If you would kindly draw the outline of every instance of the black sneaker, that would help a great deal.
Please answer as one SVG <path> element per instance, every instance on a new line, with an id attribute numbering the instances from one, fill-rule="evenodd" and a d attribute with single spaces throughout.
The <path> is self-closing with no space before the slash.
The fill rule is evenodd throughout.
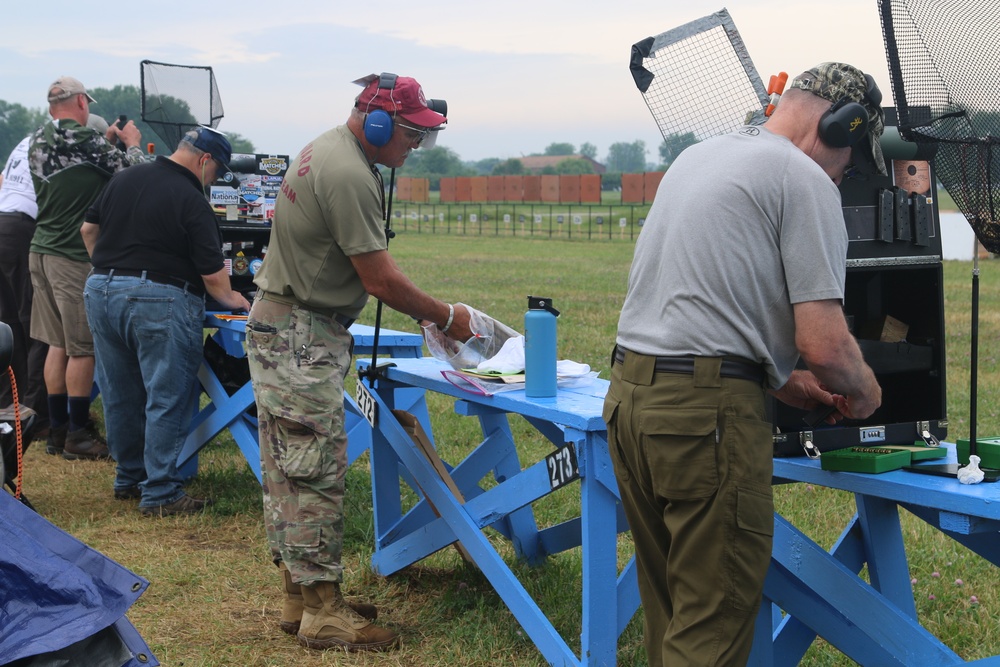
<path id="1" fill-rule="evenodd" d="M 136 485 L 127 487 L 114 489 L 114 498 L 117 500 L 136 500 L 141 498 L 141 489 Z"/>
<path id="2" fill-rule="evenodd" d="M 151 507 L 140 507 L 139 512 L 145 516 L 165 517 L 173 515 L 192 514 L 200 512 L 214 503 L 211 499 L 197 499 L 185 494 L 173 502 L 162 505 Z"/>

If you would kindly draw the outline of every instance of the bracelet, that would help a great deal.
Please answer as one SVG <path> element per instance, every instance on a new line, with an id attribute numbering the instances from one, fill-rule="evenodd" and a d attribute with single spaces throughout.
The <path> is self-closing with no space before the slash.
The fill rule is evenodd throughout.
<path id="1" fill-rule="evenodd" d="M 449 315 L 447 321 L 445 325 L 441 330 L 442 333 L 447 333 L 453 322 L 455 312 L 453 304 L 448 304 L 449 310 Z"/>

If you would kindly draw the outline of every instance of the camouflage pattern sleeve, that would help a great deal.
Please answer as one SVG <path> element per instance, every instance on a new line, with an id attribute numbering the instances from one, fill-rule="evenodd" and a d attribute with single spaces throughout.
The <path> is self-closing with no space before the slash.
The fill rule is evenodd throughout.
<path id="1" fill-rule="evenodd" d="M 145 161 L 145 157 L 141 149 L 133 146 L 123 153 L 98 133 L 73 121 L 63 121 L 59 124 L 50 121 L 37 130 L 33 136 L 29 151 L 29 162 L 33 174 L 42 180 L 47 180 L 67 169 L 82 165 L 88 165 L 106 173 L 108 177 L 128 166 Z"/>
<path id="2" fill-rule="evenodd" d="M 107 141 L 103 135 L 91 131 L 93 136 L 87 141 L 87 153 L 93 158 L 89 161 L 95 166 L 102 170 L 112 174 L 131 165 L 141 163 L 146 159 L 140 147 L 129 147 L 126 152 L 123 152 Z"/>

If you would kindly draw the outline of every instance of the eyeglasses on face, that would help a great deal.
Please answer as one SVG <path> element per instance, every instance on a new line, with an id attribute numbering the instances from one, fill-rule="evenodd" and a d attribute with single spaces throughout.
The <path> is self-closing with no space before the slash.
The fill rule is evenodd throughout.
<path id="1" fill-rule="evenodd" d="M 406 125 L 397 121 L 395 125 L 407 131 L 405 134 L 408 140 L 412 143 L 414 143 L 419 146 L 426 138 L 432 130 L 428 128 L 421 129 Z"/>

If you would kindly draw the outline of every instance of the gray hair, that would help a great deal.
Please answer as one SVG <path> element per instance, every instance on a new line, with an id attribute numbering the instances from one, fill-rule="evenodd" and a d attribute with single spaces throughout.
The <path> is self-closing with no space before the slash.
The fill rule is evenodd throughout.
<path id="1" fill-rule="evenodd" d="M 177 147 L 178 152 L 182 150 L 192 153 L 199 158 L 206 153 L 206 152 L 196 147 L 193 143 L 198 139 L 199 135 L 198 130 L 188 130 L 182 137 Z"/>

